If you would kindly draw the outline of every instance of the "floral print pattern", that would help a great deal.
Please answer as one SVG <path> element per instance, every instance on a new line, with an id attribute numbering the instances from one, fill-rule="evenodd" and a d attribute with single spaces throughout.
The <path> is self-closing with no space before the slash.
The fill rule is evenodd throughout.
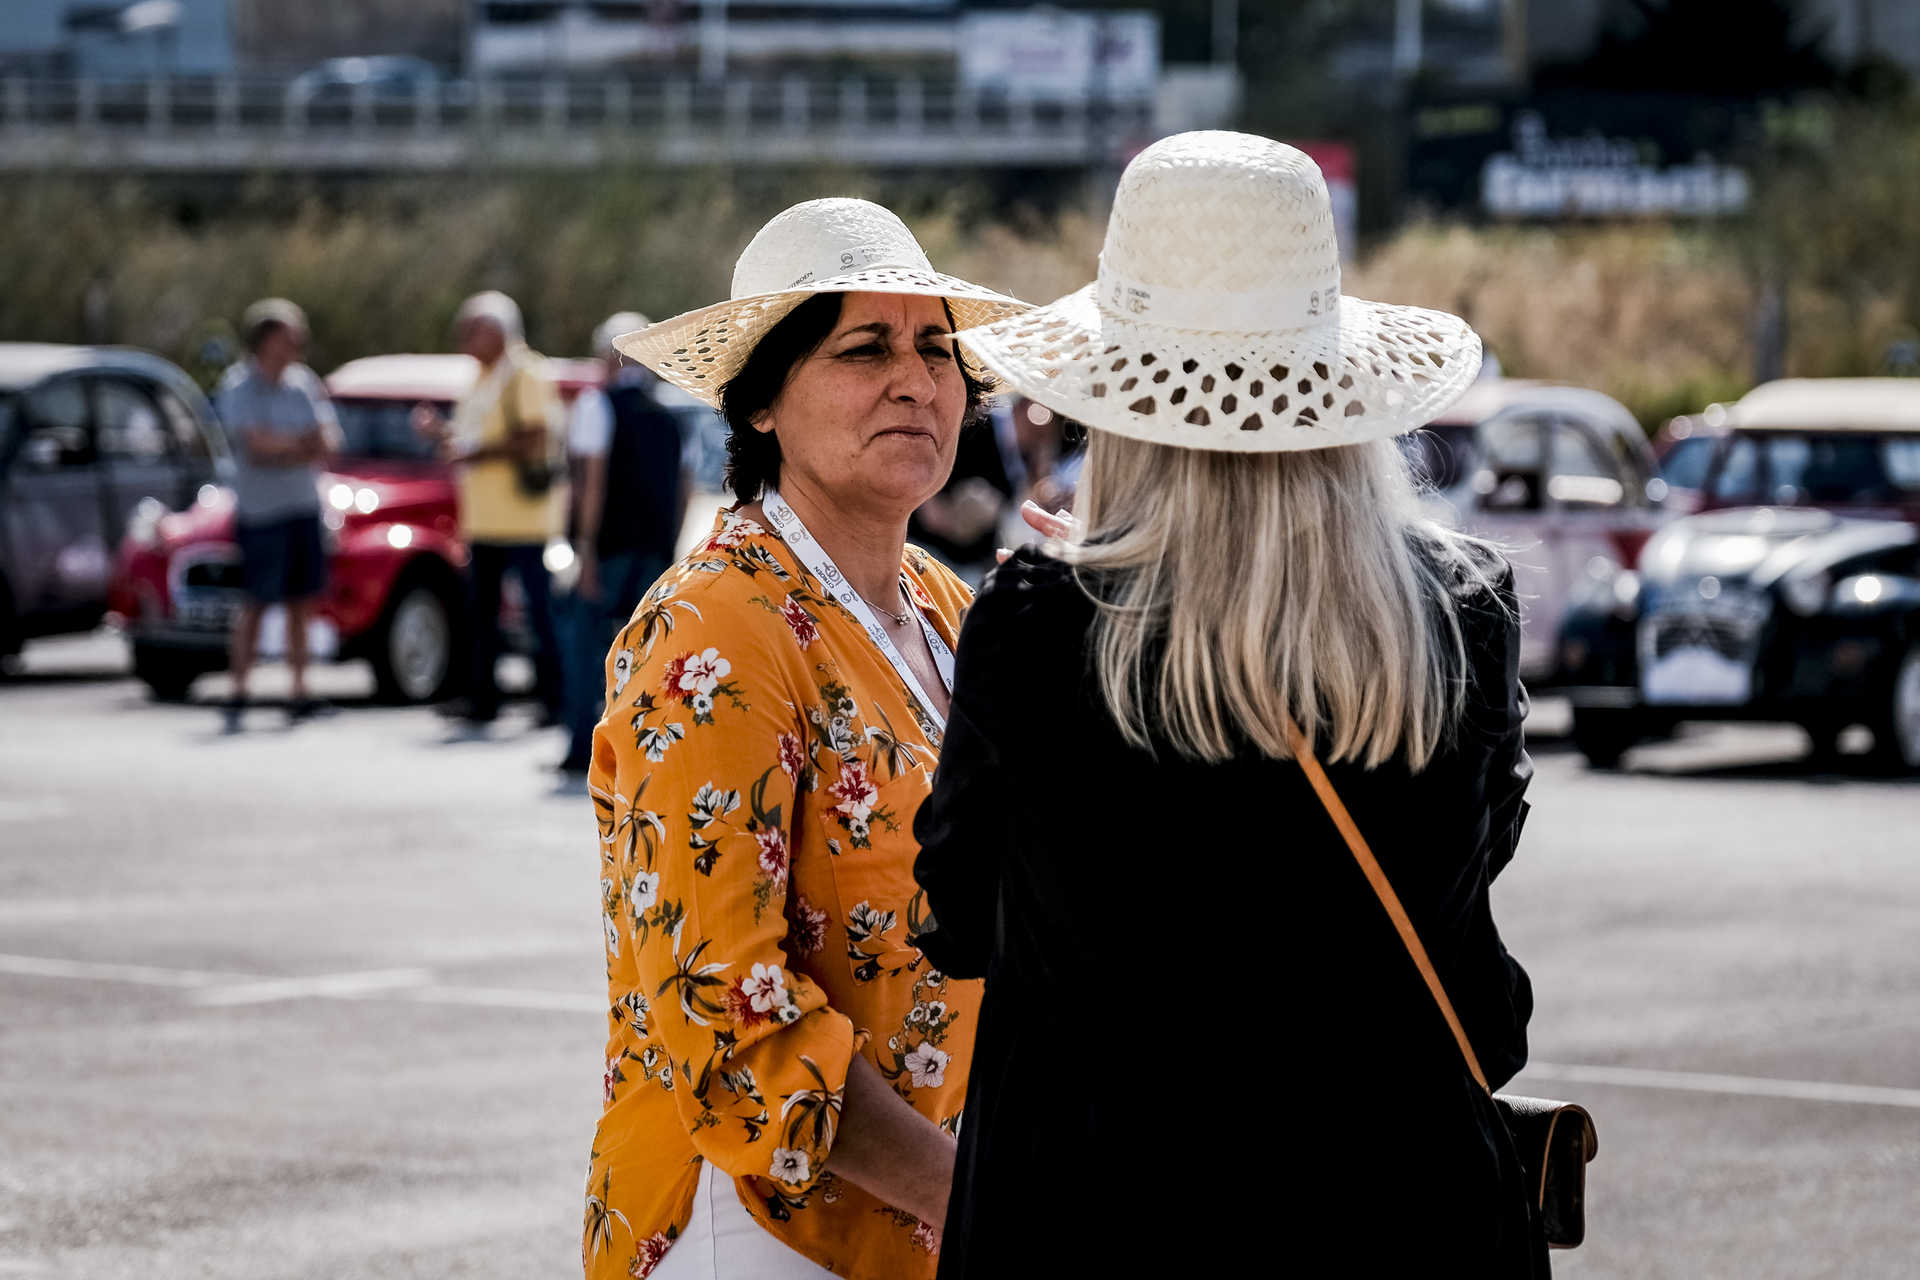
<path id="1" fill-rule="evenodd" d="M 979 987 L 935 972 L 913 944 L 929 922 L 912 875 L 911 817 L 925 796 L 940 742 L 923 730 L 907 691 L 850 614 L 827 595 L 778 539 L 752 520 L 722 511 L 710 538 L 651 588 L 607 657 L 608 710 L 598 728 L 589 785 L 599 830 L 601 911 L 609 984 L 608 1045 L 601 1077 L 605 1106 L 590 1169 L 582 1251 L 589 1280 L 650 1275 L 684 1227 L 703 1159 L 736 1181 L 756 1219 L 791 1247 L 852 1280 L 932 1280 L 938 1239 L 933 1229 L 828 1172 L 853 1054 L 863 1055 L 910 1105 L 951 1133 L 958 1129 Z M 911 597 L 951 644 L 968 594 L 957 580 L 912 548 L 902 562 Z"/>

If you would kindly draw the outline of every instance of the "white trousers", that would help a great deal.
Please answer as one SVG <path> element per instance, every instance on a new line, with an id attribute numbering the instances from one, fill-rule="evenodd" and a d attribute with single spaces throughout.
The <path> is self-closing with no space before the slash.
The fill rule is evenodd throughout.
<path id="1" fill-rule="evenodd" d="M 689 1223 L 652 1273 L 648 1280 L 832 1280 L 834 1274 L 794 1251 L 761 1226 L 740 1203 L 733 1181 L 709 1163 L 703 1163 Z"/>

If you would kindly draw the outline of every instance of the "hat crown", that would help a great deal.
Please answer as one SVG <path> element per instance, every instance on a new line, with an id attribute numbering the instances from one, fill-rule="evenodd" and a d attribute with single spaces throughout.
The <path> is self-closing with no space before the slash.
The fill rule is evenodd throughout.
<path id="1" fill-rule="evenodd" d="M 777 215 L 758 232 L 737 259 L 731 293 L 733 300 L 792 289 L 813 282 L 880 266 L 932 272 L 930 260 L 905 224 L 891 211 L 869 201 L 850 198 L 825 198 L 797 204 Z"/>
<path id="2" fill-rule="evenodd" d="M 1328 190 L 1318 165 L 1301 150 L 1267 138 L 1225 131 L 1197 131 L 1169 137 L 1143 150 L 1125 169 L 1116 192 L 1101 259 L 1100 302 L 1143 321 L 1176 327 L 1269 329 L 1297 327 L 1337 319 L 1341 267 Z"/>

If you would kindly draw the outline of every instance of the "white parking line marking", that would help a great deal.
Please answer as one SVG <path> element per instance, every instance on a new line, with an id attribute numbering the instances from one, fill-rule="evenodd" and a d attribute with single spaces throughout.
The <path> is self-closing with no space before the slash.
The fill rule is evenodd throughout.
<path id="1" fill-rule="evenodd" d="M 468 988 L 434 985 L 398 994 L 402 998 L 422 1003 L 460 1004 L 502 1008 L 519 1008 L 567 1012 L 604 1013 L 609 1007 L 606 999 L 579 993 L 510 988 Z"/>
<path id="2" fill-rule="evenodd" d="M 252 979 L 254 975 L 165 968 L 136 965 L 86 962 L 20 955 L 0 955 L 0 973 L 42 977 L 119 982 L 134 984 L 193 988 Z"/>
<path id="3" fill-rule="evenodd" d="M 361 999 L 400 999 L 420 1003 L 600 1014 L 608 1007 L 602 997 L 585 993 L 516 988 L 462 986 L 440 983 L 429 969 L 408 968 L 285 978 L 0 954 L 0 974 L 169 986 L 191 990 L 193 1002 L 207 1007 L 230 1007 L 300 998 Z M 1522 1072 L 1523 1079 L 1832 1103 L 1920 1109 L 1920 1089 L 1625 1067 L 1533 1062 Z"/>
<path id="4" fill-rule="evenodd" d="M 459 986 L 437 983 L 433 971 L 419 967 L 300 977 L 286 977 L 72 961 L 30 956 L 0 955 L 0 974 L 120 982 L 192 989 L 194 1003 L 210 1007 L 227 1007 L 303 998 L 361 999 L 400 998 L 422 1002 L 570 1012 L 605 1012 L 606 1000 L 586 993 L 517 988 Z"/>
<path id="5" fill-rule="evenodd" d="M 355 998 L 426 985 L 434 979 L 426 969 L 408 968 L 257 981 L 197 990 L 191 998 L 197 1004 L 219 1007 L 266 1003 L 305 998 Z"/>
<path id="6" fill-rule="evenodd" d="M 35 798 L 0 797 L 0 822 L 24 821 L 65 816 L 72 807 L 63 800 L 45 797 Z"/>
<path id="7" fill-rule="evenodd" d="M 1539 1063 L 1528 1063 L 1521 1076 L 1568 1082 L 1822 1102 L 1885 1106 L 1920 1109 L 1920 1090 L 1828 1082 L 1790 1080 L 1709 1073 L 1657 1070 L 1627 1067 Z"/>

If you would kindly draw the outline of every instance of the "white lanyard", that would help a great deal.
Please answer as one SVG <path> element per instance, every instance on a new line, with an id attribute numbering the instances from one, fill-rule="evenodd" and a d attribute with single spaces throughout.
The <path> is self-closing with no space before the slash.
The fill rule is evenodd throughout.
<path id="1" fill-rule="evenodd" d="M 873 612 L 872 606 L 855 590 L 801 520 L 775 489 L 767 488 L 760 502 L 770 524 L 811 574 L 862 624 L 869 638 L 884 655 L 913 696 L 923 732 L 930 740 L 944 733 L 945 720 Z M 946 691 L 951 694 L 954 676 L 954 655 L 913 600 L 910 587 L 906 593 L 914 616 L 918 619 Z M 901 582 L 906 586 L 904 569 Z"/>

